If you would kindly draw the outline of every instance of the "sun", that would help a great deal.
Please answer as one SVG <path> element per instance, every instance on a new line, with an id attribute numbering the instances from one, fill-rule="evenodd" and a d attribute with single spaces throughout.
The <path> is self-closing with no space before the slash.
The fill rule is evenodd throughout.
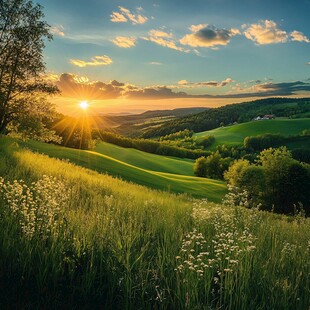
<path id="1" fill-rule="evenodd" d="M 86 101 L 82 101 L 82 103 L 81 101 L 79 105 L 81 109 L 85 110 L 89 107 L 89 103 Z"/>

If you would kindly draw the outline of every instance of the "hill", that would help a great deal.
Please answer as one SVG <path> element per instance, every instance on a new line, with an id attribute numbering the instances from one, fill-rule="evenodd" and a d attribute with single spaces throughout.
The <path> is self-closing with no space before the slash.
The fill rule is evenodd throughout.
<path id="1" fill-rule="evenodd" d="M 288 217 L 237 206 L 216 205 L 209 202 L 190 199 L 186 196 L 153 190 L 83 168 L 68 162 L 30 151 L 26 147 L 52 153 L 56 156 L 73 156 L 93 162 L 93 152 L 70 152 L 64 148 L 53 148 L 48 144 L 24 143 L 1 137 L 0 144 L 0 271 L 0 301 L 3 309 L 159 309 L 201 309 L 208 305 L 213 309 L 308 309 L 310 304 L 309 283 L 310 220 L 299 215 Z"/>
<path id="2" fill-rule="evenodd" d="M 96 122 L 99 129 L 113 129 L 113 131 L 125 136 L 129 136 L 133 137 L 141 135 L 141 133 L 151 128 L 155 128 L 163 124 L 168 121 L 186 116 L 196 114 L 208 110 L 208 108 L 204 107 L 193 107 L 189 108 L 180 108 L 169 110 L 155 110 L 147 111 L 141 114 L 119 115 L 118 116 L 112 115 L 96 116 Z"/>
<path id="3" fill-rule="evenodd" d="M 119 177 L 127 181 L 146 186 L 151 188 L 179 193 L 185 193 L 197 197 L 203 197 L 207 198 L 211 201 L 220 202 L 226 192 L 226 187 L 225 183 L 220 181 L 202 178 L 198 178 L 193 175 L 193 161 L 166 157 L 162 156 L 145 153 L 137 150 L 123 148 L 105 143 L 100 144 L 95 151 L 86 151 L 67 148 L 35 141 L 22 142 L 18 141 L 17 143 L 20 147 L 29 149 L 33 151 L 45 154 L 52 157 L 69 161 L 80 166 L 94 170 L 101 173 L 106 173 L 112 176 Z M 2 141 L 11 139 L 2 138 Z"/>
<path id="4" fill-rule="evenodd" d="M 289 98 L 269 98 L 248 102 L 228 105 L 218 108 L 210 109 L 204 112 L 174 120 L 169 121 L 155 128 L 146 131 L 141 135 L 145 138 L 149 138 L 162 136 L 186 129 L 192 130 L 195 132 L 210 130 L 223 126 L 227 126 L 236 122 L 241 123 L 250 121 L 258 116 L 263 116 L 266 114 L 272 114 L 278 117 L 302 118 L 310 117 L 310 98 L 293 99 Z"/>
<path id="5" fill-rule="evenodd" d="M 194 134 L 194 137 L 201 138 L 207 135 L 212 135 L 215 137 L 215 141 L 210 148 L 215 149 L 217 145 L 222 145 L 224 144 L 229 146 L 238 145 L 242 145 L 245 137 L 250 136 L 254 136 L 266 134 L 279 134 L 287 136 L 292 135 L 296 135 L 300 134 L 304 130 L 310 128 L 310 118 L 303 119 L 279 119 L 269 120 L 253 121 L 219 128 Z M 309 148 L 310 141 L 308 137 L 307 142 L 305 141 L 305 145 L 301 144 L 301 145 L 296 144 L 295 147 L 306 147 L 306 143 Z"/>

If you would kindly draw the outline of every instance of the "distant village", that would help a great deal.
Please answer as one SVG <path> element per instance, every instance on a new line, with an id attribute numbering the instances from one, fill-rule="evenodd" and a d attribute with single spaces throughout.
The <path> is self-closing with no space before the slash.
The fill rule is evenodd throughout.
<path id="1" fill-rule="evenodd" d="M 265 120 L 275 119 L 275 115 L 265 115 L 262 117 L 258 116 L 253 119 L 254 121 Z"/>

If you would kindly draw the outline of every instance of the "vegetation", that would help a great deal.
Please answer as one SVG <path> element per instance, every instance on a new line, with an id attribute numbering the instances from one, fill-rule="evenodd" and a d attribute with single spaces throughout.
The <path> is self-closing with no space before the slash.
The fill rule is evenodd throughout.
<path id="1" fill-rule="evenodd" d="M 237 104 L 228 105 L 218 108 L 210 109 L 204 112 L 203 112 L 167 122 L 160 126 L 153 129 L 146 130 L 143 134 L 143 138 L 149 138 L 162 136 L 187 129 L 196 132 L 208 131 L 219 127 L 231 125 L 236 122 L 238 123 L 242 123 L 250 121 L 258 116 L 263 116 L 266 114 L 272 114 L 278 117 L 288 117 L 292 118 L 301 117 L 310 117 L 310 111 L 309 98 L 294 99 L 284 98 L 270 98 Z"/>
<path id="2" fill-rule="evenodd" d="M 43 51 L 45 39 L 49 40 L 53 39 L 49 31 L 49 26 L 46 22 L 42 20 L 44 16 L 40 5 L 27 0 L 9 0 L 1 2 L 0 9 L 0 123 L 0 133 L 4 133 L 9 131 L 22 133 L 23 137 L 29 137 L 41 138 L 41 140 L 59 142 L 59 137 L 55 136 L 54 132 L 49 131 L 46 125 L 53 117 L 54 112 L 54 107 L 46 101 L 45 95 L 54 93 L 58 90 L 44 80 L 43 76 L 45 73 L 45 65 L 43 59 Z"/>
<path id="3" fill-rule="evenodd" d="M 98 145 L 97 152 L 72 149 L 28 140 L 27 142 L 17 141 L 16 142 L 21 148 L 25 148 L 57 158 L 66 160 L 81 166 L 103 173 L 122 178 L 122 179 L 152 188 L 179 193 L 185 193 L 194 197 L 206 197 L 211 201 L 220 202 L 226 192 L 226 186 L 224 182 L 208 179 L 199 179 L 193 176 L 193 161 L 184 160 L 169 158 L 128 149 L 114 147 L 108 144 Z M 3 138 L 1 142 L 10 141 L 16 141 L 12 140 Z M 111 157 L 104 154 L 110 152 Z"/>
<path id="4" fill-rule="evenodd" d="M 2 139 L 0 145 L 0 174 L 6 178 L 0 178 L 0 226 L 0 260 L 1 306 L 5 308 L 68 308 L 147 309 L 154 308 L 201 309 L 205 307 L 212 309 L 308 309 L 310 302 L 309 280 L 310 220 L 298 215 L 290 218 L 252 209 L 247 209 L 236 206 L 229 207 L 215 205 L 204 200 L 194 201 L 182 196 L 151 190 L 79 167 L 65 161 L 50 158 L 19 147 L 13 139 Z"/>
<path id="5" fill-rule="evenodd" d="M 215 138 L 215 143 L 213 143 L 210 149 L 215 150 L 217 146 L 223 145 L 228 146 L 242 146 L 246 137 L 251 136 L 265 135 L 267 134 L 287 136 L 294 135 L 300 135 L 305 129 L 310 127 L 310 118 L 303 118 L 301 119 L 278 119 L 270 120 L 254 121 L 230 126 L 216 129 L 210 131 L 202 132 L 193 135 L 195 136 L 193 137 L 202 138 L 207 135 L 213 135 Z M 304 134 L 305 138 L 301 138 L 294 146 L 294 148 L 298 147 L 305 147 L 305 145 L 310 143 L 309 138 Z M 289 140 L 285 143 L 291 143 Z"/>
<path id="6" fill-rule="evenodd" d="M 211 152 L 200 150 L 192 150 L 182 147 L 173 146 L 165 144 L 166 143 L 147 139 L 135 139 L 123 137 L 116 134 L 104 131 L 95 131 L 93 135 L 94 138 L 100 139 L 103 141 L 117 145 L 127 148 L 134 148 L 146 152 L 160 155 L 177 157 L 195 159 L 199 157 L 209 155 Z"/>
<path id="7" fill-rule="evenodd" d="M 267 148 L 285 145 L 290 142 L 303 142 L 307 143 L 309 141 L 310 144 L 310 136 L 285 136 L 278 134 L 266 134 L 264 135 L 260 135 L 251 137 L 246 137 L 244 140 L 244 146 L 247 148 L 251 148 L 256 151 L 260 151 Z"/>
<path id="8" fill-rule="evenodd" d="M 271 148 L 263 151 L 259 154 L 257 164 L 251 164 L 245 160 L 238 160 L 231 166 L 225 174 L 226 180 L 240 192 L 246 191 L 252 205 L 261 205 L 264 210 L 272 210 L 279 213 L 289 213 L 293 214 L 295 209 L 300 208 L 308 214 L 310 214 L 310 194 L 308 189 L 310 182 L 310 166 L 299 162 L 293 159 L 291 153 L 284 147 L 276 149 Z"/>

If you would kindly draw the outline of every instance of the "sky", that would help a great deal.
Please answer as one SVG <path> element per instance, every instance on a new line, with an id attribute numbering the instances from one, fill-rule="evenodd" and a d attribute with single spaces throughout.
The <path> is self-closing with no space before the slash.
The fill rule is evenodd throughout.
<path id="1" fill-rule="evenodd" d="M 73 114 L 80 101 L 87 100 L 95 113 L 138 113 L 148 110 L 204 106 L 212 107 L 273 96 L 310 97 L 310 0 L 233 0 L 142 0 L 138 1 L 78 0 L 36 0 L 42 5 L 46 20 L 49 24 L 54 37 L 53 42 L 47 42 L 44 54 L 49 79 L 59 87 L 61 95 L 51 99 L 57 104 L 59 111 L 68 114 Z"/>

